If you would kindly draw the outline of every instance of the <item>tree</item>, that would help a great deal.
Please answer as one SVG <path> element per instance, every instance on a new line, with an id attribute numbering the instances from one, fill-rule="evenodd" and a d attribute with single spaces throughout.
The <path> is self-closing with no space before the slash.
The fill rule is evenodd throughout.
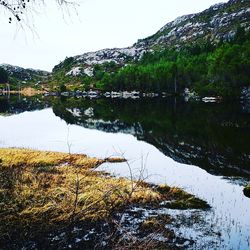
<path id="1" fill-rule="evenodd" d="M 4 71 L 4 69 L 0 67 L 0 83 L 7 83 L 8 81 L 8 73 L 7 73 L 5 69 Z"/>
<path id="2" fill-rule="evenodd" d="M 61 84 L 60 87 L 60 92 L 66 92 L 67 90 L 66 86 L 63 84 Z"/>
<path id="3" fill-rule="evenodd" d="M 9 13 L 9 23 L 12 23 L 13 20 L 20 22 L 33 13 L 47 1 L 44 0 L 0 0 L 0 5 L 3 9 Z M 66 0 L 53 0 L 60 6 L 65 6 L 72 5 L 77 4 L 73 2 L 74 0 L 70 2 Z"/>

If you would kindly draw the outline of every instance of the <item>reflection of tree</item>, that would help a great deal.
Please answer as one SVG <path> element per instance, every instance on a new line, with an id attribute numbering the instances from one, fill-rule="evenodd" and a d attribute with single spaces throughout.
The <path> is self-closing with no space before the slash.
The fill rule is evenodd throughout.
<path id="1" fill-rule="evenodd" d="M 200 103 L 183 103 L 179 100 L 169 99 L 145 99 L 135 100 L 103 99 L 89 100 L 91 99 L 62 98 L 52 97 L 49 99 L 26 98 L 19 101 L 17 96 L 11 97 L 8 101 L 2 97 L 0 99 L 0 112 L 9 113 L 17 113 L 29 110 L 41 109 L 52 105 L 54 114 L 70 124 L 74 124 L 82 126 L 86 128 L 99 130 L 111 133 L 124 133 L 131 134 L 139 139 L 151 144 L 168 156 L 180 162 L 199 166 L 214 174 L 225 175 L 231 175 L 250 176 L 250 151 L 249 146 L 250 136 L 249 131 L 250 117 L 240 113 L 240 104 L 224 103 L 216 105 L 212 105 Z M 91 115 L 88 111 L 92 110 Z"/>
<path id="2" fill-rule="evenodd" d="M 150 143 L 160 150 L 166 155 L 180 162 L 190 164 L 197 165 L 213 173 L 226 175 L 230 174 L 241 175 L 250 175 L 249 163 L 248 155 L 250 155 L 249 146 L 250 134 L 246 132 L 249 128 L 250 120 L 239 113 L 239 106 L 225 103 L 217 106 L 206 105 L 199 103 L 183 103 L 178 100 L 145 99 L 137 100 L 124 100 L 100 99 L 96 100 L 68 98 L 63 100 L 57 99 L 53 104 L 53 110 L 55 114 L 63 119 L 70 124 L 76 124 L 86 128 L 95 129 L 111 133 L 117 133 L 119 132 L 132 134 L 140 140 Z M 93 115 L 89 117 L 86 113 L 90 108 L 93 109 Z"/>
<path id="3" fill-rule="evenodd" d="M 0 113 L 11 114 L 16 114 L 21 113 L 26 111 L 30 111 L 39 110 L 46 108 L 49 104 L 48 104 L 47 100 L 41 100 L 36 97 L 24 97 L 17 95 L 11 95 L 9 99 L 7 99 L 7 96 L 0 96 Z"/>

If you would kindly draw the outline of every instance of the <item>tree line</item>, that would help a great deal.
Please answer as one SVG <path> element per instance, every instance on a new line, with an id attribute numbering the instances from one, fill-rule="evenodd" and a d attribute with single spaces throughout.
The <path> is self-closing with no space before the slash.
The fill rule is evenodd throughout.
<path id="1" fill-rule="evenodd" d="M 249 32 L 245 32 L 244 28 L 239 28 L 236 33 L 235 37 L 229 41 L 222 41 L 215 45 L 208 41 L 198 42 L 194 45 L 185 46 L 181 49 L 174 48 L 145 54 L 140 61 L 126 66 L 114 72 L 107 72 L 99 66 L 99 70 L 93 75 L 96 79 L 96 87 L 105 90 L 124 90 L 165 91 L 171 93 L 180 93 L 186 88 L 190 88 L 202 95 L 211 95 L 234 96 L 239 95 L 241 87 L 250 85 L 250 37 Z"/>

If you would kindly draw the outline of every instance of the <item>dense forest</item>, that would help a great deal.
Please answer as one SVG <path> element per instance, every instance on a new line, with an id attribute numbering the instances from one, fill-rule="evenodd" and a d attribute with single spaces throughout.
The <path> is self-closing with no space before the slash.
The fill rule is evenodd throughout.
<path id="1" fill-rule="evenodd" d="M 139 62 L 132 64 L 120 69 L 114 73 L 108 73 L 102 68 L 95 72 L 95 77 L 97 81 L 96 86 L 101 89 L 108 90 L 126 90 L 161 91 L 165 91 L 169 93 L 178 93 L 183 92 L 184 88 L 188 87 L 194 90 L 201 95 L 211 95 L 234 96 L 238 95 L 241 87 L 250 85 L 250 46 L 249 31 L 247 34 L 244 29 L 238 29 L 234 38 L 230 41 L 221 42 L 215 46 L 208 42 L 203 42 L 177 49 L 167 49 L 163 51 L 145 54 Z"/>

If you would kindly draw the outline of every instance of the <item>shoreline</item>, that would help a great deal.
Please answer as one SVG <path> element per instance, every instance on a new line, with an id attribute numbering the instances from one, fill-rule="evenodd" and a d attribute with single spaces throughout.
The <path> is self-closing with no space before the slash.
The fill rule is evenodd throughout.
<path id="1" fill-rule="evenodd" d="M 172 98 L 183 97 L 186 102 L 191 100 L 196 101 L 200 101 L 206 103 L 219 103 L 223 101 L 223 98 L 219 96 L 210 96 L 202 97 L 194 95 L 188 95 L 179 93 L 153 92 L 131 91 L 91 91 L 93 90 L 87 91 L 78 91 L 80 90 L 75 91 L 57 92 L 41 90 L 36 90 L 32 88 L 28 88 L 20 91 L 1 91 L 0 94 L 20 94 L 24 96 L 30 96 L 42 95 L 46 97 L 50 97 L 54 96 L 61 97 L 75 97 L 79 98 L 80 97 L 85 98 L 96 99 L 100 98 L 123 99 L 135 99 L 133 100 L 144 98 L 163 98 L 163 99 L 171 97 Z"/>
<path id="2" fill-rule="evenodd" d="M 47 91 L 41 90 L 37 90 L 33 88 L 29 87 L 28 87 L 26 88 L 25 88 L 21 90 L 12 90 L 8 91 L 4 90 L 0 91 L 0 93 L 7 94 L 5 95 L 12 94 L 20 94 L 26 96 L 32 96 L 39 95 L 47 93 Z"/>
<path id="3" fill-rule="evenodd" d="M 206 96 L 200 96 L 194 92 L 188 90 L 181 93 L 168 93 L 163 91 L 155 92 L 145 92 L 140 90 L 128 91 L 127 90 L 113 91 L 92 90 L 92 89 L 88 90 L 64 91 L 66 92 L 43 90 L 38 90 L 32 87 L 28 87 L 21 90 L 14 90 L 8 91 L 4 90 L 0 90 L 0 94 L 8 95 L 13 94 L 19 94 L 25 96 L 30 97 L 38 95 L 42 95 L 46 97 L 51 97 L 55 96 L 60 97 L 71 97 L 96 99 L 100 98 L 123 99 L 132 99 L 134 100 L 144 98 L 177 98 L 181 97 L 184 98 L 185 102 L 192 101 L 207 103 L 219 103 L 230 100 L 248 101 L 249 97 L 242 95 L 238 97 L 224 97 L 216 95 Z"/>

